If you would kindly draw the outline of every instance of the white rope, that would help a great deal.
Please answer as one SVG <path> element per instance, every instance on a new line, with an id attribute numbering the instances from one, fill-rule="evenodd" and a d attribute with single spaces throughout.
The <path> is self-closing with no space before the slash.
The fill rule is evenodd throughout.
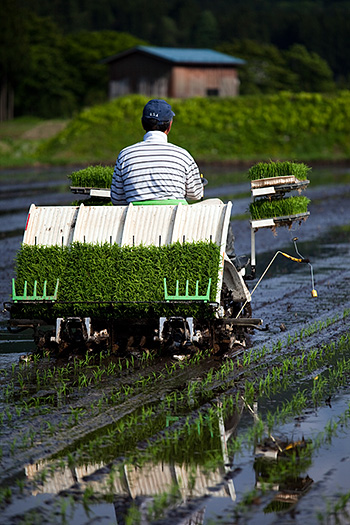
<path id="1" fill-rule="evenodd" d="M 277 251 L 266 268 L 262 275 L 255 286 L 250 294 L 252 296 L 256 289 L 267 272 L 278 254 L 282 253 L 284 252 L 278 251 Z M 247 299 L 236 316 L 236 320 L 240 315 L 248 302 L 248 300 Z"/>

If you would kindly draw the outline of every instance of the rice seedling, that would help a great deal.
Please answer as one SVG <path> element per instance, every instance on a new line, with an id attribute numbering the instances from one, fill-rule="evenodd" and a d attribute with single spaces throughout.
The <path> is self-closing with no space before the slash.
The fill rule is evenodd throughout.
<path id="1" fill-rule="evenodd" d="M 23 479 L 16 479 L 16 484 L 18 487 L 20 491 L 20 494 L 23 494 L 25 483 Z"/>
<path id="2" fill-rule="evenodd" d="M 10 503 L 12 499 L 12 489 L 9 487 L 3 487 L 5 488 L 0 488 L 0 503 L 7 502 L 5 503 Z"/>
<path id="3" fill-rule="evenodd" d="M 17 438 L 14 438 L 10 446 L 10 453 L 12 457 L 14 455 L 17 441 Z"/>
<path id="4" fill-rule="evenodd" d="M 75 504 L 73 496 L 69 495 L 70 496 L 60 497 L 58 501 L 59 510 L 59 514 L 61 518 L 61 522 L 63 523 L 67 523 L 67 519 L 70 518 L 70 522 L 72 519 L 74 514 L 74 510 Z"/>
<path id="5" fill-rule="evenodd" d="M 8 421 L 10 422 L 12 421 L 12 417 L 13 417 L 11 412 L 10 412 L 9 408 L 6 408 L 6 413 Z"/>
<path id="6" fill-rule="evenodd" d="M 248 351 L 250 352 L 245 352 L 243 358 L 243 366 L 245 367 L 250 365 L 252 355 L 252 351 Z"/>
<path id="7" fill-rule="evenodd" d="M 72 186 L 81 187 L 107 188 L 111 188 L 111 185 L 114 168 L 113 166 L 108 166 L 96 165 L 94 166 L 88 166 L 88 167 L 78 171 L 72 172 L 68 177 L 70 180 Z"/>
<path id="8" fill-rule="evenodd" d="M 53 436 L 55 432 L 55 428 L 53 424 L 51 422 L 47 421 L 46 423 L 47 427 L 48 430 L 50 435 Z"/>
<path id="9" fill-rule="evenodd" d="M 84 508 L 84 510 L 88 517 L 90 516 L 90 505 L 93 499 L 94 494 L 94 490 L 92 486 L 89 485 L 88 484 L 83 493 L 82 503 Z"/>
<path id="10" fill-rule="evenodd" d="M 14 385 L 13 381 L 9 384 L 7 384 L 7 385 L 4 392 L 5 401 L 8 402 L 13 398 L 14 390 Z"/>
<path id="11" fill-rule="evenodd" d="M 264 178 L 277 177 L 293 175 L 299 180 L 305 180 L 312 169 L 303 163 L 299 163 L 287 161 L 282 162 L 276 161 L 278 162 L 269 161 L 271 162 L 260 162 L 252 166 L 248 171 L 248 178 L 251 180 L 256 180 Z"/>
<path id="12" fill-rule="evenodd" d="M 79 376 L 78 380 L 78 384 L 79 388 L 87 387 L 89 383 L 89 379 L 88 379 L 87 375 L 83 374 Z"/>
<path id="13" fill-rule="evenodd" d="M 337 433 L 338 423 L 332 420 L 329 420 L 326 424 L 324 430 L 324 439 L 326 443 L 330 443 L 332 439 L 332 438 L 337 436 Z"/>
<path id="14" fill-rule="evenodd" d="M 252 220 L 257 220 L 269 218 L 290 216 L 308 212 L 307 209 L 310 199 L 304 196 L 293 196 L 288 198 L 278 199 L 271 199 L 263 197 L 251 203 L 249 208 Z"/>
<path id="15" fill-rule="evenodd" d="M 102 314 L 106 319 L 117 315 L 152 316 L 169 311 L 173 316 L 177 309 L 171 305 L 164 305 L 164 278 L 167 278 L 168 290 L 175 289 L 177 279 L 184 286 L 189 280 L 189 290 L 195 290 L 197 280 L 199 275 L 199 293 L 204 293 L 211 278 L 211 300 L 215 300 L 220 260 L 220 248 L 213 242 L 195 242 L 193 243 L 176 243 L 164 246 L 122 246 L 106 244 L 98 245 L 75 243 L 68 247 L 54 246 L 33 246 L 23 245 L 17 255 L 16 268 L 16 286 L 24 287 L 24 281 L 28 281 L 28 294 L 35 280 L 42 283 L 46 278 L 48 288 L 53 286 L 59 278 L 58 300 L 53 304 L 51 313 L 53 317 L 64 315 L 93 315 Z M 17 303 L 13 313 L 13 317 L 41 316 L 43 307 L 39 304 L 21 304 Z M 202 306 L 197 303 L 190 306 L 182 306 L 183 316 L 188 309 L 192 315 L 200 314 Z M 87 366 L 95 358 L 87 353 L 83 366 Z M 80 273 L 76 272 L 76 261 L 79 261 Z M 112 302 L 114 307 L 112 312 L 109 307 Z M 145 306 L 148 301 L 152 306 Z"/>
<path id="16" fill-rule="evenodd" d="M 74 421 L 74 424 L 77 425 L 79 421 L 80 416 L 84 414 L 86 411 L 82 408 L 81 407 L 75 408 L 71 407 L 71 413 L 73 417 Z"/>

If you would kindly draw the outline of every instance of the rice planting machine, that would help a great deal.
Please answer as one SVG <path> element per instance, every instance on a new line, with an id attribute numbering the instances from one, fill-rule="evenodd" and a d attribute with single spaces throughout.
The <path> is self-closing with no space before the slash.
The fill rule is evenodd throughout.
<path id="1" fill-rule="evenodd" d="M 253 329 L 264 330 L 262 320 L 251 317 L 251 296 L 278 253 L 297 262 L 306 262 L 310 265 L 312 280 L 312 296 L 316 297 L 311 264 L 298 253 L 298 259 L 278 250 L 251 293 L 246 285 L 245 270 L 236 270 L 226 252 L 232 204 L 214 198 L 194 204 L 109 206 L 100 204 L 110 203 L 110 189 L 105 189 L 71 186 L 73 193 L 88 194 L 91 198 L 76 206 L 30 206 L 21 249 L 12 286 L 12 301 L 4 305 L 10 313 L 9 330 L 19 331 L 29 328 L 34 329 L 34 341 L 39 349 L 61 353 L 78 350 L 109 348 L 118 353 L 139 352 L 155 347 L 179 354 L 194 348 L 211 349 L 216 353 L 231 354 L 244 348 L 247 334 Z M 295 175 L 277 176 L 251 181 L 251 202 L 271 200 L 278 205 L 290 191 L 300 192 L 308 186 L 309 180 L 299 180 Z M 251 220 L 251 278 L 255 278 L 255 234 L 261 228 L 291 227 L 294 222 L 303 223 L 310 213 L 306 210 L 292 214 Z M 288 163 L 268 163 L 267 171 L 278 168 L 310 170 L 306 166 Z M 92 199 L 98 199 L 99 205 L 93 205 Z"/>
<path id="2" fill-rule="evenodd" d="M 77 256 L 67 264 L 66 271 L 58 272 L 58 257 L 49 263 L 34 259 L 30 264 L 25 256 L 21 272 L 17 265 L 17 274 L 12 285 L 12 301 L 4 305 L 10 311 L 9 330 L 16 331 L 32 328 L 37 349 L 53 351 L 57 353 L 68 352 L 78 348 L 91 349 L 111 348 L 117 352 L 134 352 L 158 347 L 178 354 L 194 347 L 212 349 L 216 352 L 226 352 L 245 345 L 246 334 L 253 328 L 262 329 L 262 319 L 252 319 L 250 305 L 251 297 L 242 275 L 227 257 L 226 246 L 232 203 L 224 203 L 217 198 L 190 205 L 166 205 L 90 206 L 82 204 L 75 206 L 41 206 L 31 205 L 25 228 L 22 247 L 55 247 L 59 250 L 73 246 L 94 245 L 105 246 L 104 257 L 108 257 L 108 246 L 133 247 L 160 247 L 202 242 L 215 245 L 219 253 L 218 263 L 213 277 L 203 283 L 200 275 L 195 276 L 195 285 L 186 277 L 177 278 L 177 261 L 164 276 L 156 260 L 152 265 L 158 282 L 153 283 L 157 294 L 143 301 L 142 289 L 144 284 L 140 281 L 138 298 L 119 299 L 118 294 L 109 296 L 102 289 L 101 276 L 91 268 L 86 268 Z M 84 282 L 94 282 L 94 297 L 84 293 Z M 81 295 L 66 299 L 78 281 Z M 212 260 L 202 260 L 202 268 L 211 266 Z M 36 278 L 36 267 L 39 275 L 47 274 L 43 282 Z M 114 288 L 118 287 L 118 275 L 113 275 Z M 203 257 L 203 253 L 194 253 L 193 261 Z M 136 308 L 141 315 L 133 315 Z M 131 272 L 138 272 L 134 265 Z M 100 308 L 96 314 L 96 303 Z M 121 306 L 126 306 L 124 314 Z"/>

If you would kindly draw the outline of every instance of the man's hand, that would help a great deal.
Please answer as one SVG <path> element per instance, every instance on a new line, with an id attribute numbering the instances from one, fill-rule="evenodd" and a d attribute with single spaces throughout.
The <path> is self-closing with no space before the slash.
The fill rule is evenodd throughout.
<path id="1" fill-rule="evenodd" d="M 203 186 L 205 186 L 209 183 L 208 182 L 206 178 L 205 179 L 202 173 L 200 175 Z"/>

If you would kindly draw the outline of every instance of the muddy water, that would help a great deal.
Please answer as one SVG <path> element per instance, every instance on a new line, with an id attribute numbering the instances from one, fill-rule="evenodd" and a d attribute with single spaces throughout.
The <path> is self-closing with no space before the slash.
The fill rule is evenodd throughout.
<path id="1" fill-rule="evenodd" d="M 253 316 L 263 318 L 269 330 L 252 334 L 248 351 L 253 348 L 251 363 L 235 363 L 231 371 L 218 360 L 205 358 L 193 363 L 176 363 L 163 360 L 134 364 L 133 370 L 110 355 L 101 363 L 71 364 L 66 375 L 58 371 L 62 363 L 35 363 L 18 368 L 18 356 L 32 349 L 30 333 L 10 334 L 5 330 L 6 314 L 0 313 L 0 359 L 2 395 L 0 405 L 1 458 L 0 491 L 1 523 L 164 523 L 260 523 L 334 523 L 336 518 L 346 524 L 347 496 L 350 491 L 349 461 L 350 343 L 346 340 L 324 358 L 320 354 L 312 361 L 312 352 L 336 344 L 349 333 L 350 235 L 350 188 L 346 185 L 309 188 L 306 193 L 311 199 L 310 216 L 306 223 L 292 230 L 278 228 L 276 236 L 269 229 L 257 231 L 256 238 L 258 276 L 262 275 L 277 249 L 296 256 L 292 238 L 298 237 L 297 250 L 311 261 L 318 298 L 312 298 L 311 266 L 297 264 L 279 255 L 253 295 Z M 2 178 L 0 206 L 1 302 L 8 300 L 14 260 L 30 204 L 69 204 L 72 199 L 70 193 L 58 191 L 65 185 L 65 170 L 54 172 L 49 184 L 45 180 L 49 173 L 27 174 L 30 183 L 13 184 L 16 172 Z M 250 253 L 250 233 L 248 221 L 233 220 L 237 253 Z M 215 195 L 225 196 L 250 191 L 242 185 L 215 189 Z M 234 200 L 233 214 L 238 216 L 246 211 L 250 198 Z M 268 379 L 285 365 L 292 358 L 294 364 L 269 387 Z M 309 444 L 295 448 L 297 456 L 283 453 L 286 445 L 304 440 Z M 308 366 L 300 369 L 296 363 L 302 357 L 311 359 Z M 106 371 L 99 377 L 93 375 L 100 368 Z"/>

